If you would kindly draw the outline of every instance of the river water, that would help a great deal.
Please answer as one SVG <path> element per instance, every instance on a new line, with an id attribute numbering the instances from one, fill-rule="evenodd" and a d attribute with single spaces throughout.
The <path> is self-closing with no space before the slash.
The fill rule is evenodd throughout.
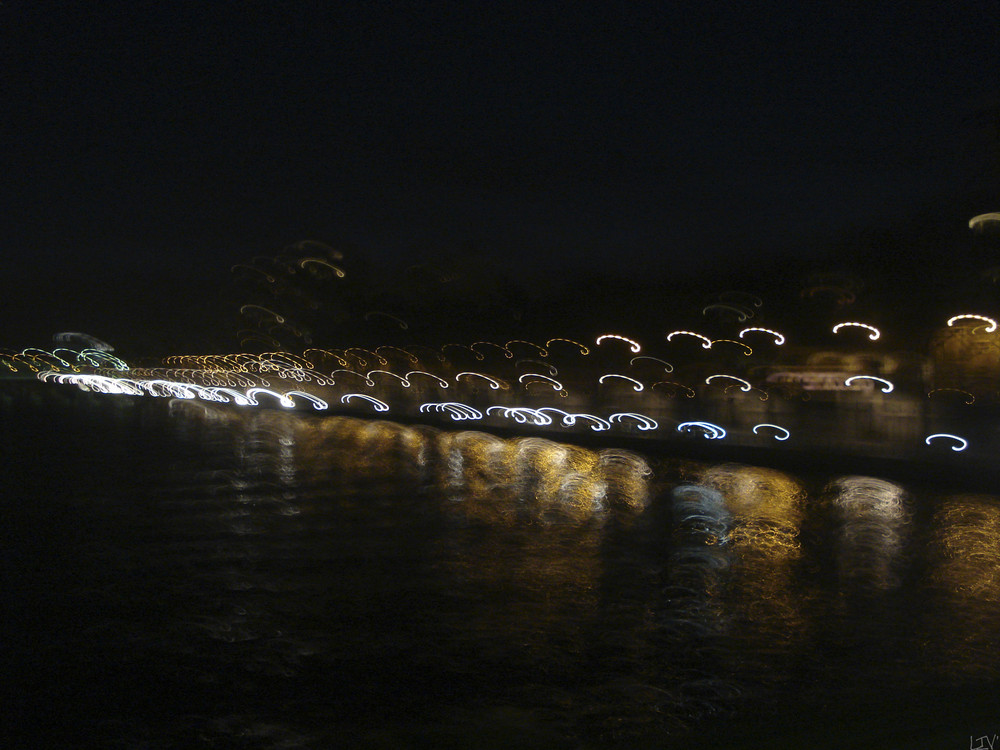
<path id="1" fill-rule="evenodd" d="M 176 400 L 105 396 L 42 386 L 1 393 L 3 618 L 0 622 L 4 747 L 221 748 L 955 747 L 986 747 L 1000 732 L 1000 497 L 856 475 L 795 475 L 765 468 L 644 456 L 614 448 L 588 449 L 532 438 L 500 439 L 491 435 L 267 410 L 244 411 Z"/>

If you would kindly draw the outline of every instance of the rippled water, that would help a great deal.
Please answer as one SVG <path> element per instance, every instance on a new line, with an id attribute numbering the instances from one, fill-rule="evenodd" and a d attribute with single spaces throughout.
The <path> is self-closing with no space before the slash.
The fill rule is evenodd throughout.
<path id="1" fill-rule="evenodd" d="M 794 476 L 770 469 L 697 463 L 522 439 L 377 422 L 28 389 L 4 400 L 0 420 L 4 473 L 2 510 L 4 734 L 10 747 L 276 748 L 377 747 L 967 747 L 1000 732 L 995 696 L 1000 676 L 1000 499 L 955 488 L 910 486 L 862 476 Z"/>

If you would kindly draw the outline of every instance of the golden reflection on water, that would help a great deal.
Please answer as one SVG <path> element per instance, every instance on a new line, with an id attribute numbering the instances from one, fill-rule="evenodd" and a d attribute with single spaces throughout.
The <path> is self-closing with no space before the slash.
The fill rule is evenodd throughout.
<path id="1" fill-rule="evenodd" d="M 934 514 L 928 553 L 928 582 L 938 606 L 928 611 L 930 649 L 940 669 L 952 676 L 973 675 L 992 676 L 1000 666 L 1000 510 L 994 497 L 968 494 L 947 497 Z"/>
<path id="2" fill-rule="evenodd" d="M 789 657 L 807 634 L 801 609 L 803 589 L 795 580 L 803 554 L 800 536 L 806 497 L 806 490 L 796 479 L 775 470 L 730 464 L 706 468 L 700 481 L 721 493 L 731 516 L 729 542 L 734 560 L 728 587 L 730 617 L 751 646 L 740 659 L 745 663 L 761 660 L 767 662 Z"/>

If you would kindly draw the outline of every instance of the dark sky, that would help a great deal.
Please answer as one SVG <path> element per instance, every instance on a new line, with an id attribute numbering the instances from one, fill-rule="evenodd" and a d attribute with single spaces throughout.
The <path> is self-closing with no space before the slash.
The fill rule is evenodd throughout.
<path id="1" fill-rule="evenodd" d="M 523 269 L 617 268 L 640 273 L 676 264 L 706 269 L 852 227 L 888 224 L 946 195 L 971 213 L 952 217 L 960 228 L 972 214 L 1000 210 L 995 160 L 1000 51 L 996 3 L 694 3 L 394 3 L 53 2 L 3 0 L 0 4 L 3 220 L 0 232 L 3 284 L 37 289 L 36 300 L 67 283 L 121 284 L 133 276 L 202 273 L 305 239 L 360 246 L 377 265 L 471 248 Z"/>

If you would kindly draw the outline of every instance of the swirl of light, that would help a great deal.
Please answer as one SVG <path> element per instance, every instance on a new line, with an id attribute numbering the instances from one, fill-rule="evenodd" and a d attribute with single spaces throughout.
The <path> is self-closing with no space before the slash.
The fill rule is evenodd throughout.
<path id="1" fill-rule="evenodd" d="M 255 387 L 247 390 L 245 396 L 255 405 L 260 405 L 256 398 L 256 394 L 266 394 L 274 397 L 278 399 L 280 405 L 285 408 L 290 408 L 294 407 L 294 402 L 283 394 L 267 388 Z"/>
<path id="2" fill-rule="evenodd" d="M 932 441 L 939 438 L 951 439 L 957 441 L 956 445 L 951 446 L 951 450 L 958 452 L 964 450 L 968 445 L 968 441 L 961 437 L 952 434 L 944 433 L 938 433 L 927 436 L 925 440 L 925 445 L 931 445 Z"/>
<path id="3" fill-rule="evenodd" d="M 671 381 L 657 381 L 650 386 L 650 390 L 654 390 L 658 385 L 669 386 L 675 389 L 683 389 L 686 393 L 686 397 L 691 398 L 695 398 L 696 394 L 694 390 L 685 385 Z"/>
<path id="4" fill-rule="evenodd" d="M 419 363 L 419 359 L 413 354 L 405 350 L 395 346 L 389 345 L 381 345 L 374 350 L 376 354 L 381 354 L 381 350 L 392 350 L 401 354 L 406 357 L 411 364 L 415 364 Z"/>
<path id="5" fill-rule="evenodd" d="M 638 354 L 641 350 L 641 346 L 636 341 L 620 335 L 614 334 L 602 334 L 604 335 L 598 336 L 595 343 L 599 346 L 602 341 L 609 339 L 622 341 L 629 344 L 629 348 L 633 353 Z"/>
<path id="6" fill-rule="evenodd" d="M 514 355 L 509 349 L 502 345 L 487 341 L 477 341 L 470 346 L 474 349 L 478 346 L 491 346 L 500 350 L 506 359 L 512 359 Z"/>
<path id="7" fill-rule="evenodd" d="M 525 385 L 526 388 L 533 383 L 541 381 L 551 386 L 554 391 L 561 391 L 565 390 L 562 384 L 558 381 L 548 376 L 536 373 L 525 373 L 518 378 L 519 382 Z M 536 378 L 538 379 L 525 384 L 524 382 L 526 378 Z"/>
<path id="8" fill-rule="evenodd" d="M 370 402 L 376 412 L 389 412 L 389 405 L 379 399 L 378 399 L 368 395 L 359 393 L 351 393 L 342 395 L 341 400 L 341 404 L 349 404 L 352 399 L 359 398 Z"/>
<path id="9" fill-rule="evenodd" d="M 682 423 L 677 426 L 677 430 L 683 432 L 690 432 L 695 429 L 703 431 L 703 436 L 708 439 L 723 439 L 726 435 L 726 431 L 721 427 L 712 423 L 703 421 L 691 421 Z"/>
<path id="10" fill-rule="evenodd" d="M 868 337 L 872 342 L 880 338 L 880 331 L 874 326 L 865 323 L 850 321 L 837 323 L 833 328 L 832 331 L 835 335 L 841 329 L 847 327 L 856 327 L 866 329 L 871 332 Z"/>
<path id="11" fill-rule="evenodd" d="M 582 419 L 591 422 L 590 427 L 593 431 L 605 431 L 610 429 L 610 423 L 603 419 L 594 415 L 583 413 L 572 413 L 564 417 L 563 421 L 566 426 L 574 426 L 577 420 Z"/>
<path id="12" fill-rule="evenodd" d="M 519 366 L 523 364 L 531 364 L 546 368 L 549 372 L 549 376 L 554 377 L 558 375 L 558 368 L 550 363 L 532 359 L 523 359 L 516 362 L 514 366 Z"/>
<path id="13" fill-rule="evenodd" d="M 739 338 L 744 338 L 744 335 L 751 332 L 761 332 L 771 334 L 775 339 L 775 344 L 779 346 L 784 344 L 786 340 L 782 334 L 774 330 L 760 327 L 748 327 L 739 332 Z"/>
<path id="14" fill-rule="evenodd" d="M 606 379 L 611 378 L 617 378 L 622 379 L 631 383 L 635 392 L 640 392 L 644 390 L 643 383 L 628 376 L 618 374 L 610 373 L 601 376 L 598 380 L 600 384 L 604 384 Z"/>
<path id="15" fill-rule="evenodd" d="M 678 330 L 667 334 L 666 339 L 668 342 L 672 341 L 673 337 L 682 335 L 695 337 L 703 341 L 702 348 L 711 349 L 712 345 L 712 341 L 707 337 L 701 334 L 695 332 L 683 330 Z"/>
<path id="16" fill-rule="evenodd" d="M 889 393 L 893 391 L 894 387 L 892 383 L 886 379 L 875 376 L 865 375 L 858 375 L 856 376 L 851 376 L 845 380 L 844 385 L 848 387 L 854 382 L 858 380 L 870 380 L 878 382 L 885 386 L 880 389 L 882 393 Z"/>
<path id="17" fill-rule="evenodd" d="M 784 441 L 789 439 L 790 435 L 790 431 L 783 427 L 772 423 L 759 423 L 753 427 L 752 431 L 756 436 L 759 428 L 769 428 L 780 431 L 780 434 L 774 435 L 774 438 L 779 441 Z"/>
<path id="18" fill-rule="evenodd" d="M 375 369 L 368 372 L 365 376 L 367 380 L 373 380 L 372 375 L 377 374 L 381 374 L 388 375 L 399 380 L 403 385 L 405 387 L 410 387 L 410 383 L 407 378 L 386 370 Z"/>
<path id="19" fill-rule="evenodd" d="M 515 339 L 507 342 L 503 347 L 510 350 L 510 345 L 515 343 L 525 345 L 534 349 L 539 353 L 539 356 L 544 357 L 548 357 L 548 352 L 545 348 L 540 346 L 537 344 L 528 341 Z"/>
<path id="20" fill-rule="evenodd" d="M 964 402 L 969 405 L 973 404 L 975 401 L 975 396 L 967 391 L 956 388 L 944 387 L 946 388 L 936 388 L 927 393 L 928 398 L 931 398 L 934 394 L 939 393 L 953 392 L 963 394 L 968 397 Z"/>
<path id="21" fill-rule="evenodd" d="M 371 321 L 372 317 L 381 317 L 386 318 L 394 322 L 399 326 L 401 330 L 408 330 L 409 326 L 407 322 L 396 316 L 382 311 L 370 311 L 364 314 L 364 319 L 369 322 Z"/>
<path id="22" fill-rule="evenodd" d="M 636 420 L 640 431 L 647 431 L 656 430 L 659 425 L 655 420 L 647 416 L 638 413 L 628 412 L 622 413 L 615 413 L 609 416 L 608 421 L 612 423 L 617 422 L 621 423 L 623 419 L 628 418 Z"/>
<path id="23" fill-rule="evenodd" d="M 656 362 L 664 366 L 665 372 L 669 373 L 674 371 L 673 365 L 659 358 L 646 355 L 643 355 L 632 358 L 630 361 L 630 366 L 634 366 L 638 360 L 648 360 Z"/>
<path id="24" fill-rule="evenodd" d="M 408 382 L 411 375 L 423 375 L 433 379 L 442 388 L 448 388 L 450 383 L 438 376 L 428 372 L 420 370 L 408 371 L 405 377 Z"/>
<path id="25" fill-rule="evenodd" d="M 753 316 L 753 312 L 733 305 L 718 303 L 711 304 L 703 308 L 702 314 L 707 315 L 710 310 L 722 310 L 736 313 L 738 320 L 742 322 Z"/>
<path id="26" fill-rule="evenodd" d="M 78 332 L 60 332 L 53 335 L 53 340 L 55 343 L 68 344 L 77 341 L 84 343 L 87 348 L 106 352 L 110 352 L 114 351 L 114 347 L 107 343 L 89 334 Z"/>
<path id="27" fill-rule="evenodd" d="M 229 402 L 231 397 L 232 402 L 240 406 L 246 406 L 254 404 L 255 402 L 247 398 L 245 394 L 233 388 L 220 386 L 213 386 L 205 389 L 213 394 L 217 398 L 209 400 L 217 400 L 223 402 Z"/>
<path id="28" fill-rule="evenodd" d="M 992 333 L 997 329 L 997 322 L 993 319 L 986 316 L 975 314 L 962 314 L 951 317 L 947 322 L 947 327 L 952 327 L 955 322 L 964 319 L 972 319 L 982 321 L 989 325 L 985 328 L 985 332 Z"/>
<path id="29" fill-rule="evenodd" d="M 969 229 L 976 229 L 983 225 L 993 222 L 1000 222 L 1000 213 L 988 213 L 984 214 L 978 215 L 969 220 Z"/>
<path id="30" fill-rule="evenodd" d="M 278 324 L 287 322 L 285 318 L 271 309 L 255 304 L 246 304 L 240 307 L 240 313 L 245 315 L 247 310 L 259 310 L 273 317 Z"/>
<path id="31" fill-rule="evenodd" d="M 472 353 L 475 358 L 479 361 L 484 361 L 484 355 L 471 347 L 463 344 L 453 343 L 446 343 L 441 348 L 442 353 L 451 348 L 456 348 L 465 350 Z"/>
<path id="32" fill-rule="evenodd" d="M 375 382 L 367 377 L 365 374 L 346 369 L 338 369 L 330 372 L 330 377 L 336 382 L 335 376 L 339 373 L 342 373 L 354 375 L 363 379 L 368 387 L 375 387 Z"/>
<path id="33" fill-rule="evenodd" d="M 712 345 L 723 343 L 732 344 L 740 347 L 746 351 L 742 353 L 746 356 L 750 356 L 753 352 L 752 348 L 746 344 L 735 340 L 725 339 L 712 340 Z"/>
<path id="34" fill-rule="evenodd" d="M 448 414 L 453 421 L 474 420 L 483 419 L 483 414 L 473 407 L 457 402 L 429 402 L 421 405 L 418 410 L 422 413 L 427 413 L 431 411 L 444 412 Z"/>
<path id="35" fill-rule="evenodd" d="M 368 365 L 366 360 L 353 352 L 361 352 L 375 358 L 381 366 L 385 366 L 389 363 L 385 358 L 375 352 L 359 347 L 351 347 L 344 350 L 346 355 L 351 354 L 357 358 L 362 366 Z"/>
<path id="36" fill-rule="evenodd" d="M 554 412 L 561 415 L 561 422 L 564 427 L 571 427 L 575 426 L 577 419 L 584 419 L 592 422 L 591 429 L 595 431 L 602 431 L 610 429 L 610 423 L 600 418 L 593 415 L 581 413 L 572 413 L 553 407 L 543 407 L 536 410 L 540 413 L 550 412 Z"/>
<path id="37" fill-rule="evenodd" d="M 560 342 L 572 344 L 579 348 L 581 355 L 585 356 L 589 354 L 590 351 L 588 347 L 576 341 L 564 338 L 551 338 L 546 343 L 546 347 L 550 347 L 555 342 Z"/>
<path id="38" fill-rule="evenodd" d="M 705 383 L 710 385 L 714 379 L 721 378 L 725 378 L 735 380 L 741 384 L 740 390 L 744 392 L 748 392 L 753 389 L 750 383 L 742 378 L 736 376 L 725 374 L 715 374 L 706 378 Z"/>
<path id="39" fill-rule="evenodd" d="M 301 391 L 293 390 L 285 393 L 285 396 L 290 399 L 294 396 L 299 396 L 311 402 L 315 410 L 324 410 L 328 409 L 329 405 L 326 401 L 314 395 Z"/>
<path id="40" fill-rule="evenodd" d="M 40 360 L 44 363 L 50 366 L 61 366 L 70 370 L 77 370 L 70 363 L 57 355 L 53 352 L 35 347 L 30 347 L 23 350 L 19 356 L 30 357 L 36 360 Z M 50 358 L 57 361 L 60 365 L 55 365 L 44 358 Z"/>
<path id="41" fill-rule="evenodd" d="M 298 262 L 299 267 L 305 270 L 309 266 L 315 265 L 320 266 L 324 266 L 332 270 L 340 278 L 345 278 L 345 272 L 339 267 L 321 258 L 313 257 L 308 257 L 300 259 Z"/>
<path id="42" fill-rule="evenodd" d="M 506 385 L 487 375 L 476 372 L 467 371 L 458 373 L 455 377 L 455 381 L 459 383 L 459 379 L 463 376 L 477 377 L 485 380 L 489 383 L 492 390 L 507 389 Z"/>
<path id="43" fill-rule="evenodd" d="M 313 353 L 317 353 L 328 356 L 337 360 L 339 364 L 345 367 L 349 366 L 349 362 L 338 354 L 332 351 L 321 349 L 311 348 L 304 351 L 303 356 L 307 358 L 311 352 Z"/>
<path id="44" fill-rule="evenodd" d="M 551 417 L 537 410 L 526 407 L 489 406 L 486 411 L 487 416 L 498 412 L 505 418 L 512 418 L 516 422 L 520 424 L 526 424 L 528 423 L 541 426 L 551 425 L 552 421 Z"/>

